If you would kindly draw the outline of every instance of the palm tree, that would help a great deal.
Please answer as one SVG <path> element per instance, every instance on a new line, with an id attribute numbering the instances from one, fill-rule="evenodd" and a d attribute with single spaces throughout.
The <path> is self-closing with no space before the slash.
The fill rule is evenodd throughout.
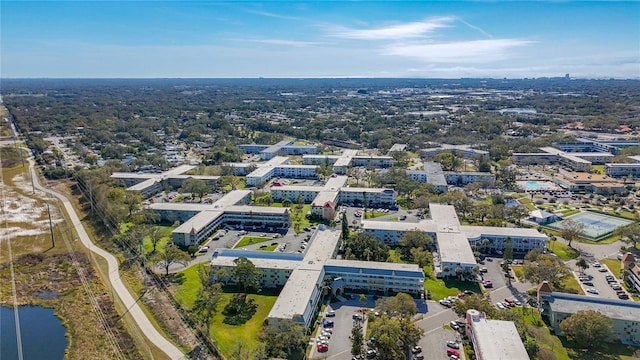
<path id="1" fill-rule="evenodd" d="M 588 267 L 589 269 L 589 265 L 587 262 L 584 258 L 581 258 L 577 260 L 576 265 L 580 270 L 581 273 L 585 273 L 584 272 Z"/>

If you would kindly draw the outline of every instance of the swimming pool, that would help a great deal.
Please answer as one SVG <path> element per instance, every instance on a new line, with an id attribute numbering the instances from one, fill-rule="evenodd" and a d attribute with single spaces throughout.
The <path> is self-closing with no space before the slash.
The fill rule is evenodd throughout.
<path id="1" fill-rule="evenodd" d="M 549 185 L 545 183 L 534 181 L 527 181 L 524 185 L 525 189 L 528 190 L 535 190 L 548 189 L 549 187 Z"/>

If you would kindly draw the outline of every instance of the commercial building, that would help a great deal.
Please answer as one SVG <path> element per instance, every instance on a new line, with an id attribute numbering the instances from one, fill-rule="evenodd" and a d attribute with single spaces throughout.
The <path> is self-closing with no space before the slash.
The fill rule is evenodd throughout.
<path id="1" fill-rule="evenodd" d="M 155 203 L 148 206 L 148 208 L 158 213 L 163 221 L 172 222 L 179 221 L 183 223 L 172 231 L 172 242 L 182 246 L 187 246 L 200 243 L 205 240 L 221 227 L 227 225 L 238 226 L 242 228 L 247 227 L 282 229 L 288 228 L 290 224 L 290 214 L 288 208 L 261 207 L 244 205 L 250 202 L 251 190 L 236 190 L 231 192 L 212 204 Z"/>
<path id="2" fill-rule="evenodd" d="M 597 297 L 542 291 L 539 288 L 538 295 L 541 300 L 543 315 L 547 317 L 556 334 L 561 335 L 562 331 L 560 325 L 563 320 L 580 311 L 594 310 L 612 319 L 613 321 L 613 330 L 616 337 L 621 343 L 639 345 L 640 343 L 640 303 L 632 301 L 606 299 Z"/>
<path id="3" fill-rule="evenodd" d="M 535 229 L 523 228 L 510 228 L 479 226 L 461 226 L 454 207 L 449 205 L 429 204 L 431 219 L 426 219 L 416 223 L 368 220 L 361 220 L 362 230 L 379 238 L 387 245 L 397 245 L 406 231 L 421 231 L 430 236 L 435 240 L 438 252 L 435 266 L 437 276 L 450 276 L 456 274 L 456 269 L 460 268 L 466 273 L 470 272 L 477 264 L 471 247 L 482 248 L 488 250 L 504 250 L 507 238 L 511 239 L 511 243 L 514 251 L 523 253 L 535 248 L 545 248 L 548 240 L 547 236 Z"/>
<path id="4" fill-rule="evenodd" d="M 214 270 L 224 268 L 231 271 L 235 265 L 234 260 L 242 256 L 250 260 L 261 272 L 261 287 L 283 287 L 268 316 L 268 322 L 275 322 L 285 319 L 294 321 L 309 328 L 317 317 L 325 277 L 340 278 L 343 285 L 340 289 L 334 289 L 339 293 L 346 289 L 387 292 L 405 292 L 421 297 L 424 287 L 424 273 L 417 265 L 339 260 L 335 259 L 341 233 L 337 230 L 326 229 L 321 225 L 314 233 L 304 254 L 282 253 L 266 253 L 262 251 L 216 249 L 210 264 Z"/>
<path id="5" fill-rule="evenodd" d="M 152 196 L 159 192 L 164 188 L 165 184 L 174 188 L 181 187 L 184 181 L 190 178 L 198 179 L 202 180 L 213 189 L 219 180 L 219 176 L 185 175 L 186 172 L 195 169 L 195 166 L 187 165 L 182 165 L 175 168 L 159 173 L 144 173 L 114 172 L 111 176 L 111 178 L 122 180 L 128 188 L 126 190 L 138 192 L 146 197 Z"/>
<path id="6" fill-rule="evenodd" d="M 466 314 L 465 323 L 465 331 L 473 346 L 475 356 L 477 360 L 526 360 L 530 359 L 518 332 L 514 322 L 510 321 L 495 320 L 487 319 L 485 314 L 473 309 L 469 309 Z"/>
<path id="7" fill-rule="evenodd" d="M 583 191 L 606 195 L 621 193 L 625 191 L 625 184 L 617 179 L 607 175 L 586 173 L 584 172 L 559 172 L 555 174 L 554 173 L 553 182 L 565 189 L 574 192 Z"/>
<path id="8" fill-rule="evenodd" d="M 262 160 L 270 160 L 278 154 L 294 155 L 313 154 L 318 154 L 318 147 L 314 145 L 293 145 L 293 142 L 288 140 L 284 140 L 273 145 L 251 144 L 244 144 L 238 145 L 239 148 L 245 151 L 245 153 L 260 154 Z"/>

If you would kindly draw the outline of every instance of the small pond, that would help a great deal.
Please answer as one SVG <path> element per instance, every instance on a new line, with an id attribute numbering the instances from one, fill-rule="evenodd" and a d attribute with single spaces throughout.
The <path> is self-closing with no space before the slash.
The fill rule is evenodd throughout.
<path id="1" fill-rule="evenodd" d="M 65 328 L 59 318 L 54 315 L 54 309 L 40 307 L 38 306 L 20 306 L 18 309 L 23 357 L 25 359 L 31 360 L 48 359 L 52 360 L 63 359 L 68 342 L 65 336 Z M 5 307 L 0 307 L 0 352 L 0 359 L 5 360 L 11 360 L 18 359 L 16 328 L 14 312 L 13 308 Z"/>

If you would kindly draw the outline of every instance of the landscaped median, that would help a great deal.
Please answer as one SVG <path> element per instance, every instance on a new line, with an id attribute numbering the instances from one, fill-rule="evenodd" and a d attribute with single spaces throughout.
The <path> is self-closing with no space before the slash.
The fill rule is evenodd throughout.
<path id="1" fill-rule="evenodd" d="M 426 278 L 424 283 L 425 289 L 429 292 L 431 301 L 432 300 L 438 301 L 449 296 L 455 296 L 466 290 L 470 290 L 480 295 L 482 292 L 478 283 L 464 281 L 460 281 L 456 279 L 448 279 Z"/>
<path id="2" fill-rule="evenodd" d="M 264 237 L 257 237 L 245 236 L 240 239 L 233 247 L 234 249 L 237 248 L 241 248 L 246 246 L 258 244 L 272 240 L 272 238 Z"/>

